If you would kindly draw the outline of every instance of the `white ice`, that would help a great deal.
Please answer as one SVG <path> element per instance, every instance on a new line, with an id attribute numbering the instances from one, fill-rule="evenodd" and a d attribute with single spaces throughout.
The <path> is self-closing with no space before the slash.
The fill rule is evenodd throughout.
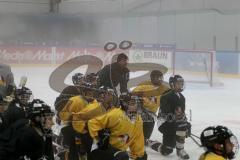
<path id="1" fill-rule="evenodd" d="M 220 77 L 220 81 L 224 84 L 224 86 L 216 87 L 211 87 L 206 84 L 193 84 L 187 83 L 185 89 L 183 93 L 186 98 L 186 104 L 187 114 L 191 108 L 192 112 L 192 132 L 199 136 L 203 129 L 210 125 L 225 125 L 232 130 L 240 141 L 240 98 L 240 79 L 236 78 L 226 78 Z M 49 67 L 43 66 L 39 67 L 27 66 L 28 67 L 13 66 L 12 69 L 15 78 L 15 82 L 18 83 L 21 76 L 27 76 L 28 78 L 27 86 L 32 90 L 34 94 L 34 98 L 38 98 L 42 99 L 49 104 L 53 106 L 53 104 L 58 93 L 50 88 L 48 80 L 50 75 L 56 67 Z M 203 154 L 203 149 L 198 147 L 189 137 L 186 141 L 185 148 L 189 154 L 191 160 L 197 160 L 202 152 Z M 149 160 L 177 160 L 176 152 L 167 157 L 163 157 L 158 153 L 148 148 L 147 149 Z M 156 128 L 155 128 L 151 139 L 161 141 L 161 135 Z M 65 83 L 71 84 L 71 72 L 65 81 Z M 240 159 L 240 155 L 239 153 L 236 159 Z M 165 78 L 167 79 L 167 75 Z"/>

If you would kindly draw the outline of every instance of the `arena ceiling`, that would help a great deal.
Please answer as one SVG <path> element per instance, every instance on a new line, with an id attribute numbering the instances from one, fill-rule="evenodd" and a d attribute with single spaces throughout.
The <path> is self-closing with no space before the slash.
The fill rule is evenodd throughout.
<path id="1" fill-rule="evenodd" d="M 55 8 L 55 13 L 66 14 L 81 15 L 116 16 L 144 16 L 153 15 L 176 14 L 187 13 L 210 12 L 215 12 L 221 14 L 240 14 L 240 0 L 0 0 L 0 13 L 11 13 L 24 14 L 28 13 L 33 14 L 41 14 L 48 13 L 51 9 L 53 3 Z"/>

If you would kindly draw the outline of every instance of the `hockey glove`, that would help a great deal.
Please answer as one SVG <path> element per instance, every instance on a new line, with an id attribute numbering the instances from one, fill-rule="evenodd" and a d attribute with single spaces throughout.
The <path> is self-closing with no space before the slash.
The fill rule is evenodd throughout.
<path id="1" fill-rule="evenodd" d="M 98 134 L 99 140 L 97 144 L 99 149 L 104 150 L 108 149 L 109 147 L 110 132 L 110 130 L 108 129 L 103 129 L 99 131 Z"/>

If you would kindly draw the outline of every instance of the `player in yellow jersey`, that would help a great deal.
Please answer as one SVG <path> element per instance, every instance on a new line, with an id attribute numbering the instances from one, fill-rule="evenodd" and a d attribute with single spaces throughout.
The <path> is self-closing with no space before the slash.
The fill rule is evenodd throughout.
<path id="1" fill-rule="evenodd" d="M 137 100 L 132 97 L 127 100 L 125 99 L 120 108 L 116 108 L 112 109 L 104 115 L 97 117 L 93 119 L 88 122 L 88 128 L 91 136 L 94 140 L 95 144 L 92 148 L 93 151 L 89 154 L 88 160 L 98 160 L 102 159 L 107 160 L 129 160 L 129 156 L 127 152 L 128 147 L 130 150 L 130 155 L 132 159 L 139 160 L 146 160 L 147 158 L 144 147 L 143 124 L 141 117 L 137 112 Z"/>
<path id="2" fill-rule="evenodd" d="M 235 158 L 239 148 L 238 141 L 234 134 L 226 127 L 222 126 L 215 126 L 217 127 L 212 126 L 210 127 L 208 127 L 202 131 L 200 139 L 201 139 L 202 146 L 205 148 L 206 152 L 201 155 L 199 159 L 200 160 L 224 160 L 233 159 Z"/>
<path id="3" fill-rule="evenodd" d="M 150 80 L 142 82 L 134 89 L 132 93 L 135 94 L 137 94 L 143 97 L 143 106 L 144 108 L 142 114 L 143 124 L 143 128 L 145 140 L 150 138 L 151 135 L 155 124 L 153 115 L 157 112 L 160 106 L 160 98 L 162 94 L 169 90 L 170 90 L 170 88 L 168 84 L 163 82 L 163 75 L 161 71 L 157 70 L 153 70 L 150 75 Z"/>
<path id="4" fill-rule="evenodd" d="M 64 159 L 60 159 L 63 160 L 79 160 L 78 150 L 76 146 L 76 132 L 73 127 L 73 124 L 72 119 L 74 114 L 79 112 L 83 109 L 85 108 L 88 103 L 86 99 L 83 96 L 79 95 L 75 95 L 77 96 L 69 97 L 71 98 L 66 97 L 66 100 L 62 100 L 67 102 L 62 103 L 63 106 L 61 106 L 62 109 L 58 111 L 58 117 L 61 119 L 63 127 L 61 129 L 61 133 L 63 140 L 63 145 L 65 149 L 66 147 L 68 151 L 64 153 Z"/>
<path id="5" fill-rule="evenodd" d="M 83 108 L 78 112 L 72 114 L 72 123 L 73 129 L 77 132 L 75 137 L 79 140 L 79 144 L 77 144 L 79 151 L 80 155 L 87 155 L 91 150 L 92 143 L 92 139 L 89 134 L 87 126 L 87 122 L 92 119 L 96 117 L 104 114 L 109 110 L 114 107 L 114 105 L 115 95 L 113 90 L 97 89 L 93 88 L 91 93 L 93 93 L 90 98 L 92 97 L 94 100 L 90 102 Z M 87 95 L 90 96 L 90 95 L 91 94 Z"/>
<path id="6" fill-rule="evenodd" d="M 74 115 L 80 112 L 90 103 L 94 102 L 94 98 L 92 98 L 93 93 L 93 89 L 90 88 L 89 83 L 90 83 L 89 78 L 80 73 L 76 73 L 72 78 L 73 83 L 74 85 L 66 87 L 62 92 L 55 102 L 55 109 L 56 109 L 58 113 L 57 112 L 58 117 L 62 122 L 63 127 L 61 129 L 61 134 L 63 138 L 63 142 L 64 148 L 67 148 L 68 152 L 64 155 L 64 159 L 74 160 L 78 160 L 79 158 L 79 149 L 76 145 L 79 141 L 78 137 L 78 133 L 76 131 L 76 125 L 78 125 L 74 119 L 73 120 Z M 78 126 L 78 128 L 84 129 L 84 124 Z M 85 153 L 82 148 L 80 153 Z"/>
<path id="7" fill-rule="evenodd" d="M 115 106 L 114 106 L 116 99 L 113 89 L 92 89 L 92 92 L 89 93 L 94 93 L 90 98 L 94 99 L 90 102 L 82 109 L 78 112 L 77 113 L 73 113 L 72 115 L 73 123 L 72 121 L 73 127 L 78 133 L 85 133 L 87 132 L 86 123 L 89 120 L 96 117 L 101 115 L 105 113 L 112 108 L 117 107 Z"/>

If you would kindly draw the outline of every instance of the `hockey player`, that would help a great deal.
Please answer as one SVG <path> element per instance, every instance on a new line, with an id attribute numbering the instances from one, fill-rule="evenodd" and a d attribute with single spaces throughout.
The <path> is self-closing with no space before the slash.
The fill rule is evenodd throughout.
<path id="1" fill-rule="evenodd" d="M 170 89 L 169 85 L 165 83 L 163 83 L 163 75 L 161 71 L 157 70 L 153 70 L 150 75 L 150 82 L 149 80 L 141 83 L 133 90 L 132 94 L 136 94 L 142 96 L 143 100 L 143 114 L 142 112 L 143 126 L 144 136 L 145 140 L 150 138 L 151 135 L 154 127 L 154 117 L 151 117 L 157 112 L 159 107 L 160 107 L 160 97 L 162 94 Z"/>
<path id="2" fill-rule="evenodd" d="M 0 160 L 23 160 L 26 158 L 33 160 L 43 159 L 50 160 L 54 160 L 53 155 L 52 149 L 51 128 L 53 124 L 52 119 L 53 113 L 50 107 L 42 101 L 37 99 L 31 103 L 31 107 L 29 107 L 27 112 L 29 117 L 30 121 L 25 119 L 20 119 L 16 121 L 0 135 Z"/>
<path id="3" fill-rule="evenodd" d="M 92 91 L 91 92 L 87 91 L 90 93 L 94 93 L 94 95 L 91 95 L 93 100 L 90 102 L 83 108 L 78 112 L 76 113 L 72 113 L 73 122 L 73 128 L 79 133 L 85 133 L 89 131 L 87 131 L 86 122 L 91 119 L 101 115 L 105 113 L 109 110 L 115 107 L 114 105 L 116 100 L 116 98 L 113 90 L 111 89 L 92 89 Z"/>
<path id="4" fill-rule="evenodd" d="M 239 147 L 237 138 L 235 136 L 227 127 L 223 126 L 210 126 L 203 130 L 203 131 L 201 134 L 200 138 L 202 146 L 205 148 L 206 152 L 201 155 L 199 159 L 200 160 L 224 160 L 233 159 L 236 157 Z"/>
<path id="5" fill-rule="evenodd" d="M 91 85 L 87 86 L 83 85 L 84 86 L 70 86 L 64 89 L 64 90 L 59 97 L 55 104 L 55 106 L 58 111 L 58 117 L 63 121 L 64 125 L 64 126 L 61 130 L 61 132 L 63 136 L 63 144 L 68 148 L 69 152 L 66 152 L 65 157 L 67 157 L 66 159 L 72 160 L 79 159 L 79 155 L 80 157 L 84 156 L 84 154 L 90 150 L 89 147 L 85 148 L 85 151 L 79 150 L 79 147 L 77 147 L 77 144 L 79 144 L 80 136 L 79 134 L 85 134 L 86 132 L 85 123 L 86 117 L 90 115 L 85 116 L 85 112 L 89 112 L 91 110 L 100 111 L 100 113 L 92 113 L 94 114 L 89 116 L 91 117 L 97 114 L 101 114 L 102 111 L 100 105 L 94 97 L 98 94 L 94 92 L 98 91 L 92 87 L 91 89 Z M 90 142 L 91 143 L 91 139 L 89 143 L 85 141 L 84 140 L 83 145 L 88 147 Z"/>
<path id="6" fill-rule="evenodd" d="M 174 148 L 176 147 L 177 155 L 179 158 L 184 159 L 189 159 L 189 156 L 184 149 L 185 138 L 190 135 L 191 127 L 190 123 L 188 122 L 187 121 L 185 114 L 185 98 L 181 92 L 183 91 L 184 87 L 184 80 L 179 74 L 169 78 L 169 83 L 171 87 L 170 91 L 163 95 L 162 94 L 160 105 L 161 103 L 161 108 L 159 112 L 158 119 L 158 129 L 163 135 L 163 141 L 161 145 L 161 143 L 149 140 L 148 143 L 149 146 L 156 151 L 160 152 L 164 156 L 168 155 L 172 153 Z"/>
<path id="7" fill-rule="evenodd" d="M 84 153 L 89 151 L 88 147 L 91 142 L 91 139 L 89 142 L 84 140 L 89 139 L 86 133 L 85 122 L 88 119 L 97 115 L 102 114 L 102 109 L 96 99 L 94 98 L 98 93 L 95 92 L 99 91 L 95 88 L 97 85 L 97 78 L 96 74 L 92 73 L 88 74 L 84 77 L 82 74 L 76 73 L 72 78 L 74 86 L 69 86 L 63 90 L 59 97 L 55 100 L 55 107 L 58 112 L 58 116 L 63 122 L 64 126 L 61 130 L 63 137 L 63 144 L 70 150 L 64 155 L 69 159 L 73 160 L 78 159 L 79 155 L 81 158 Z M 85 141 L 81 142 L 86 147 L 84 152 L 82 147 L 80 151 L 78 145 L 80 140 L 79 135 L 80 134 L 86 138 L 81 138 Z"/>
<path id="8" fill-rule="evenodd" d="M 98 160 L 102 159 L 107 160 L 129 160 L 129 156 L 127 152 L 128 147 L 130 150 L 130 155 L 132 159 L 139 160 L 146 160 L 147 156 L 144 150 L 144 145 L 143 126 L 141 116 L 137 114 L 137 104 L 136 99 L 130 98 L 132 99 L 127 100 L 127 105 L 123 103 L 122 104 L 121 108 L 115 108 L 103 115 L 90 120 L 88 123 L 88 128 L 91 136 L 94 140 L 94 144 L 92 149 L 93 151 L 88 155 L 88 160 Z"/>
<path id="9" fill-rule="evenodd" d="M 78 151 L 76 147 L 76 132 L 73 128 L 72 121 L 73 113 L 76 113 L 82 110 L 88 103 L 81 95 L 81 91 L 75 86 L 67 86 L 69 87 L 65 88 L 58 98 L 56 99 L 55 103 L 55 107 L 58 113 L 57 114 L 62 123 L 63 126 L 61 130 L 61 133 L 63 137 L 63 143 L 64 147 L 68 149 L 68 152 L 65 153 L 63 158 L 67 160 L 79 160 Z"/>
<path id="10" fill-rule="evenodd" d="M 76 132 L 76 137 L 79 141 L 78 140 L 79 144 L 77 144 L 80 155 L 82 157 L 86 156 L 91 150 L 92 143 L 92 139 L 89 134 L 87 126 L 87 122 L 92 119 L 96 117 L 104 114 L 109 110 L 114 107 L 113 105 L 114 101 L 114 97 L 115 95 L 113 90 L 111 89 L 112 90 L 95 89 L 91 88 L 93 91 L 94 95 L 92 95 L 94 100 L 93 100 L 86 105 L 85 108 L 81 109 L 80 111 L 76 113 L 72 113 L 72 124 L 73 128 Z"/>
<path id="11" fill-rule="evenodd" d="M 28 106 L 29 101 L 32 94 L 31 90 L 26 87 L 21 87 L 23 88 L 16 89 L 15 94 L 15 99 L 9 104 L 7 109 L 4 113 L 3 116 L 5 121 L 4 126 L 6 128 L 8 127 L 16 121 L 20 119 L 26 119 L 26 109 Z"/>
<path id="12" fill-rule="evenodd" d="M 50 106 L 49 106 L 43 101 L 39 99 L 35 99 L 30 103 L 29 108 L 27 108 L 28 111 L 27 118 L 30 119 L 30 126 L 36 130 L 38 134 L 39 137 L 38 138 L 43 142 L 41 143 L 40 143 L 38 152 L 42 155 L 40 159 L 43 158 L 41 159 L 45 158 L 47 160 L 54 160 L 52 142 L 52 127 L 54 124 L 53 120 L 54 112 L 52 111 Z M 25 139 L 23 139 L 22 142 L 27 141 L 29 141 Z M 32 155 L 35 156 L 37 155 Z"/>
<path id="13" fill-rule="evenodd" d="M 123 94 L 128 92 L 127 85 L 127 84 L 129 80 L 129 69 L 127 68 L 128 58 L 124 53 L 120 53 L 117 58 L 117 62 L 112 63 L 108 65 L 107 65 L 97 73 L 99 77 L 99 86 L 103 86 L 107 88 L 111 88 L 115 90 L 116 94 L 117 93 L 116 88 L 120 83 L 120 92 L 123 93 Z"/>
<path id="14" fill-rule="evenodd" d="M 33 97 L 32 91 L 28 88 L 27 87 L 23 87 L 21 88 L 17 88 L 15 92 L 15 98 L 14 100 L 16 104 L 22 108 L 26 109 L 26 108 L 31 101 Z"/>

